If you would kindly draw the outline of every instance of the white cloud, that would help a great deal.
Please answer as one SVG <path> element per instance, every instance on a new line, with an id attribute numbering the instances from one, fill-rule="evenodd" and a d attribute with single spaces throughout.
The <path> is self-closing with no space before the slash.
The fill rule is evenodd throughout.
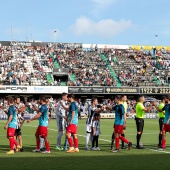
<path id="1" fill-rule="evenodd" d="M 132 22 L 129 20 L 123 20 L 123 19 L 119 21 L 115 21 L 111 19 L 104 19 L 97 22 L 94 21 L 86 17 L 81 17 L 77 19 L 74 25 L 71 26 L 71 31 L 74 32 L 75 35 L 79 36 L 84 35 L 88 35 L 101 37 L 106 38 L 115 36 L 125 31 L 131 27 L 132 26 Z"/>

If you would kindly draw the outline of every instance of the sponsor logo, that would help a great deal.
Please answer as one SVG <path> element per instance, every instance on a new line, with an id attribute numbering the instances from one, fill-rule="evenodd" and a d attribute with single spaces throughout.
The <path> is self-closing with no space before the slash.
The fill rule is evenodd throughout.
<path id="1" fill-rule="evenodd" d="M 106 92 L 109 93 L 110 93 L 111 89 L 110 88 L 106 88 Z"/>
<path id="2" fill-rule="evenodd" d="M 138 93 L 138 89 L 136 88 L 108 88 L 107 86 L 106 91 L 108 93 Z"/>
<path id="3" fill-rule="evenodd" d="M 27 87 L 18 87 L 20 86 L 16 87 L 18 86 L 12 87 L 14 86 L 10 87 L 10 86 L 7 87 L 3 86 L 5 87 L 1 86 L 0 89 L 0 91 L 16 91 L 27 92 Z"/>
<path id="4" fill-rule="evenodd" d="M 82 91 L 89 91 L 93 88 L 81 88 Z"/>
<path id="5" fill-rule="evenodd" d="M 17 90 L 15 91 L 19 90 L 23 91 L 27 91 L 27 87 L 7 87 L 4 89 L 13 91 Z"/>
<path id="6" fill-rule="evenodd" d="M 26 42 L 20 42 L 12 41 L 11 40 L 10 45 L 15 46 L 31 46 L 33 44 Z"/>
<path id="7" fill-rule="evenodd" d="M 101 88 L 93 88 L 93 92 L 98 93 L 103 93 L 104 92 L 104 88 L 103 87 Z"/>
<path id="8" fill-rule="evenodd" d="M 34 87 L 34 92 L 48 92 L 48 93 L 52 92 L 52 88 L 46 87 Z"/>
<path id="9" fill-rule="evenodd" d="M 102 87 L 76 87 L 78 88 L 74 87 L 69 87 L 69 92 L 76 93 L 91 93 L 89 94 L 94 93 L 104 93 L 104 88 Z"/>
<path id="10" fill-rule="evenodd" d="M 158 117 L 156 113 L 149 113 L 145 115 L 144 118 L 149 119 L 154 119 Z M 131 112 L 127 118 L 132 119 L 134 119 L 136 115 L 136 113 L 132 114 Z M 139 121 L 140 123 L 140 120 Z"/>

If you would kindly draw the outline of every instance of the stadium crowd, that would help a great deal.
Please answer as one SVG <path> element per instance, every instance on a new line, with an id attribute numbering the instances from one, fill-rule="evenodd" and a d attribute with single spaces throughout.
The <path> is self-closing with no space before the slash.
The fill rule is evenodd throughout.
<path id="1" fill-rule="evenodd" d="M 166 70 L 170 70 L 170 65 L 169 58 L 170 56 L 168 51 L 162 50 L 156 52 L 146 51 L 141 50 L 141 51 L 134 50 L 130 50 L 118 51 L 114 52 L 111 50 L 108 51 L 104 53 L 107 57 L 108 61 L 112 67 L 115 71 L 118 78 L 122 85 L 123 86 L 147 86 L 152 85 L 150 86 L 167 85 L 169 84 L 167 73 L 166 75 Z"/>
<path id="2" fill-rule="evenodd" d="M 65 58 L 66 63 L 67 61 L 67 65 L 63 64 L 59 58 L 59 60 L 63 68 L 64 67 L 68 67 L 70 70 L 72 75 L 73 73 L 76 77 L 75 81 L 71 82 L 69 82 L 69 85 L 76 86 L 100 86 L 98 85 L 107 86 L 115 86 L 116 84 L 115 80 L 114 79 L 111 75 L 109 70 L 106 66 L 106 64 L 99 55 L 99 54 L 91 52 L 82 52 L 72 58 L 68 54 Z M 71 64 L 70 62 L 71 60 Z"/>
<path id="3" fill-rule="evenodd" d="M 22 101 L 21 99 L 21 104 L 25 105 L 26 108 L 25 111 L 26 114 L 37 114 L 37 112 L 32 108 L 40 106 L 39 105 L 39 100 L 36 100 L 32 97 L 24 97 Z M 76 98 L 76 100 L 75 100 L 81 114 L 82 115 L 87 115 L 88 113 L 88 108 L 90 104 L 91 106 L 91 99 L 85 99 Z M 50 112 L 51 112 L 53 117 L 56 117 L 55 113 L 58 102 L 62 99 L 60 98 L 47 97 L 48 103 L 49 101 Z M 127 101 L 128 107 L 128 112 L 134 114 L 135 112 L 135 107 L 137 102 L 136 100 L 132 100 L 128 99 Z M 109 107 L 116 104 L 115 103 L 115 102 L 110 99 L 101 99 L 103 100 L 99 101 L 98 106 L 99 108 L 104 105 L 106 105 Z M 0 109 L 0 113 L 2 114 L 5 112 L 3 111 L 8 109 L 8 107 L 7 98 L 0 98 L 0 105 L 4 107 L 5 109 Z M 147 97 L 144 105 L 145 107 L 149 106 L 152 101 L 157 101 L 157 104 L 161 103 L 159 102 L 161 101 L 154 98 L 148 97 Z M 111 113 L 112 111 L 106 109 L 101 113 Z M 157 113 L 157 110 L 154 108 L 152 108 L 151 113 Z"/>
<path id="4" fill-rule="evenodd" d="M 5 83 L 7 85 L 31 85 L 35 82 L 33 81 L 35 78 L 37 83 L 38 81 L 40 85 L 46 85 L 47 83 L 46 79 L 47 75 L 47 67 L 50 72 L 53 66 L 53 62 L 51 62 L 50 52 L 48 48 L 44 47 L 38 48 L 39 47 L 33 48 L 27 48 L 20 46 L 3 46 L 1 47 L 0 48 L 0 81 Z"/>
<path id="5" fill-rule="evenodd" d="M 118 86 L 118 82 L 123 86 L 129 86 L 156 85 L 154 86 L 163 85 L 168 85 L 168 78 L 165 70 L 170 70 L 170 64 L 169 60 L 170 56 L 168 51 L 162 50 L 156 51 L 132 50 L 101 49 L 98 49 L 97 44 L 94 48 L 87 51 L 77 44 L 60 44 L 60 43 L 55 46 L 28 47 L 20 46 L 0 46 L 0 80 L 1 84 L 10 85 L 32 85 L 47 86 L 49 85 L 58 86 L 62 85 L 61 80 L 55 80 L 52 74 L 54 68 L 69 68 L 69 79 L 66 85 L 71 86 Z M 101 57 L 102 54 L 104 54 L 106 58 Z M 115 72 L 115 76 L 111 73 L 114 71 Z M 70 78 L 73 76 L 75 78 Z"/>

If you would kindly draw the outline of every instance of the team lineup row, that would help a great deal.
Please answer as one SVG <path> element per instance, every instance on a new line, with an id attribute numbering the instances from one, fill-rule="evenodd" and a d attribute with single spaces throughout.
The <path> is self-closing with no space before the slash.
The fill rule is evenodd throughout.
<path id="1" fill-rule="evenodd" d="M 115 118 L 114 129 L 112 137 L 111 146 L 112 152 L 118 152 L 119 150 L 119 140 L 122 140 L 122 144 L 121 148 L 126 149 L 124 143 L 128 143 L 128 149 L 130 149 L 132 145 L 132 143 L 128 141 L 125 137 L 126 123 L 126 117 L 130 115 L 128 113 L 127 96 L 125 95 L 122 96 L 118 95 L 115 98 L 116 105 L 111 107 L 103 106 L 102 108 L 98 108 L 97 106 L 98 102 L 97 98 L 92 99 L 92 103 L 89 105 L 88 118 L 86 122 L 86 150 L 90 150 L 89 146 L 88 148 L 89 138 L 91 141 L 91 149 L 94 150 L 101 150 L 98 146 L 98 140 L 100 132 L 100 118 L 99 114 L 102 110 L 106 109 L 115 111 Z M 164 150 L 166 146 L 166 132 L 169 132 L 169 103 L 170 97 L 168 96 L 163 96 L 161 100 L 161 102 L 157 108 L 157 103 L 153 102 L 152 102 L 149 107 L 144 107 L 145 100 L 145 96 L 139 96 L 137 105 L 136 106 L 136 119 L 135 117 L 136 123 L 137 132 L 136 139 L 137 142 L 136 147 L 138 149 L 143 149 L 143 147 L 140 143 L 140 140 L 143 132 L 144 124 L 144 117 L 145 113 L 149 113 L 152 108 L 154 107 L 158 110 L 159 120 L 159 124 L 160 128 L 159 137 L 158 147 L 160 150 Z M 66 105 L 67 99 L 67 95 L 63 93 L 62 100 L 62 105 L 58 105 L 57 119 L 59 135 L 58 133 L 57 144 L 56 150 L 62 150 L 61 143 L 60 144 L 61 138 L 62 134 L 63 136 L 64 126 L 65 128 L 64 123 L 65 107 L 62 106 Z M 113 148 L 114 140 L 116 144 L 115 149 Z M 96 147 L 94 147 L 94 142 L 96 142 Z M 65 146 L 64 149 L 66 149 Z"/>
<path id="2" fill-rule="evenodd" d="M 107 109 L 115 111 L 115 118 L 114 129 L 112 137 L 111 148 L 113 153 L 119 152 L 119 140 L 123 141 L 122 142 L 122 149 L 126 148 L 124 144 L 126 142 L 130 150 L 133 144 L 125 138 L 126 122 L 126 118 L 128 114 L 127 110 L 128 108 L 126 95 L 119 95 L 115 96 L 115 105 L 110 107 L 106 106 L 102 106 L 101 108 L 97 108 L 98 102 L 97 98 L 93 98 L 91 103 L 88 107 L 88 117 L 86 123 L 86 150 L 90 150 L 88 144 L 90 139 L 91 143 L 91 150 L 101 150 L 98 146 L 98 141 L 100 133 L 100 113 L 107 108 Z M 56 145 L 56 150 L 64 150 L 68 153 L 73 152 L 79 152 L 78 145 L 77 131 L 78 123 L 78 106 L 76 105 L 75 98 L 74 94 L 62 93 L 62 100 L 57 104 L 56 113 L 57 117 L 58 133 Z M 136 106 L 136 121 L 137 133 L 136 138 L 137 142 L 136 149 L 143 149 L 143 146 L 140 145 L 140 140 L 143 132 L 144 124 L 144 113 L 149 112 L 154 106 L 159 112 L 159 121 L 160 129 L 159 138 L 158 149 L 165 150 L 166 146 L 166 132 L 170 132 L 170 96 L 162 97 L 161 103 L 157 106 L 155 102 L 152 102 L 148 108 L 144 107 L 145 97 L 140 95 L 138 102 Z M 7 113 L 8 119 L 4 127 L 5 130 L 7 130 L 7 137 L 10 143 L 10 151 L 6 154 L 14 154 L 14 150 L 19 151 L 19 150 L 23 151 L 22 146 L 21 127 L 24 122 L 22 115 L 24 111 L 24 107 L 20 105 L 20 98 L 15 99 L 10 97 L 8 100 L 9 107 Z M 36 149 L 32 152 L 40 152 L 41 147 L 45 142 L 45 150 L 41 153 L 50 153 L 50 149 L 48 137 L 49 111 L 48 104 L 46 98 L 42 96 L 40 99 L 40 107 L 34 107 L 35 111 L 37 111 L 37 115 L 26 122 L 30 123 L 31 121 L 39 119 L 39 124 L 35 134 L 36 138 Z M 66 129 L 66 137 L 64 145 L 64 148 L 62 148 L 61 143 L 61 139 L 63 135 Z M 17 136 L 19 140 L 19 145 L 16 140 Z M 67 142 L 69 144 L 69 148 L 67 151 Z M 113 147 L 114 141 L 115 139 L 115 147 Z"/>

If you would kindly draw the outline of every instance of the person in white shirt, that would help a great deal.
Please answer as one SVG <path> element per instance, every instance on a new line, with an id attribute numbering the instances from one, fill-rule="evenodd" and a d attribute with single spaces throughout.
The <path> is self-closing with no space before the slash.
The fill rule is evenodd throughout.
<path id="1" fill-rule="evenodd" d="M 67 114 L 66 110 L 59 104 L 62 103 L 66 108 L 67 106 L 67 93 L 62 93 L 62 100 L 58 102 L 58 104 L 56 108 L 56 113 L 58 132 L 56 144 L 56 148 L 55 149 L 59 151 L 63 150 L 63 148 L 61 146 L 61 139 L 63 135 L 64 131 L 66 127 L 66 121 L 65 121 Z"/>
<path id="2" fill-rule="evenodd" d="M 81 110 L 81 114 L 86 115 L 87 115 L 87 107 L 88 107 L 86 103 L 82 103 L 81 105 L 80 112 Z"/>

